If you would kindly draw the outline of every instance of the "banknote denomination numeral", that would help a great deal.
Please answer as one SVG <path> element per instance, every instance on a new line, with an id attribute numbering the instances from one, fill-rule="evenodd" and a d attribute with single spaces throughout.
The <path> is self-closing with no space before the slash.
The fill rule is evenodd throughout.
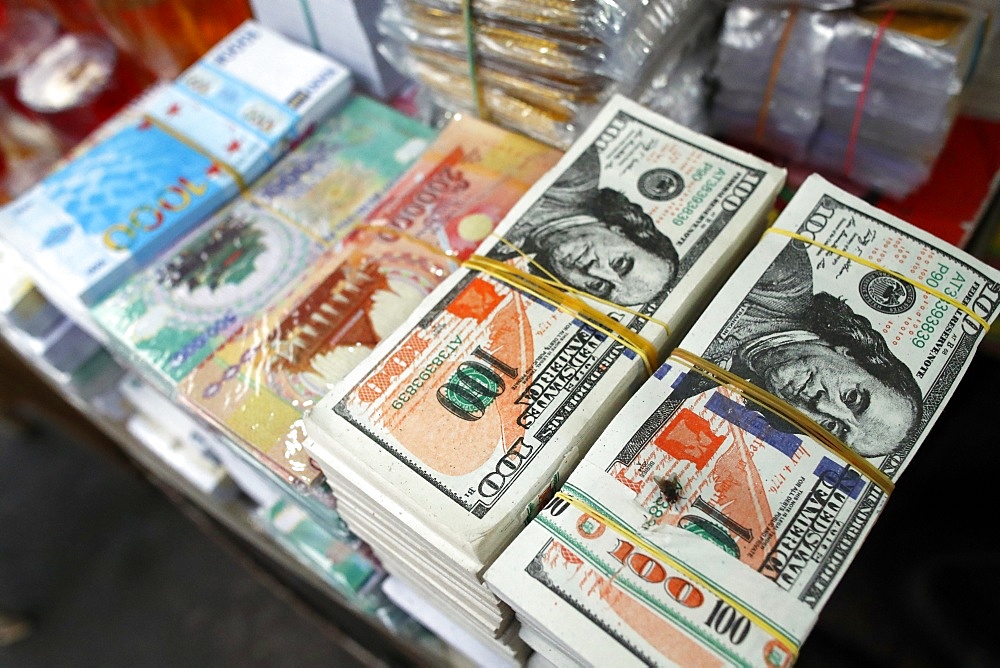
<path id="1" fill-rule="evenodd" d="M 554 497 L 549 502 L 544 508 L 544 510 L 554 517 L 557 517 L 563 513 L 569 506 L 569 502 L 562 498 Z"/>
<path id="2" fill-rule="evenodd" d="M 972 306 L 973 312 L 985 319 L 989 321 L 996 308 L 998 300 L 1000 300 L 1000 285 L 995 283 L 987 282 L 973 301 Z M 982 330 L 981 326 L 973 319 L 968 317 L 963 320 L 963 329 L 970 335 L 978 335 Z"/>
<path id="3" fill-rule="evenodd" d="M 446 383 L 438 388 L 437 397 L 440 404 L 454 416 L 467 421 L 476 421 L 483 417 L 487 408 L 503 393 L 506 387 L 501 374 L 516 379 L 517 369 L 509 366 L 478 346 L 472 351 L 472 355 L 482 361 L 471 360 L 462 362 Z"/>
<path id="4" fill-rule="evenodd" d="M 733 645 L 739 645 L 745 640 L 751 628 L 751 623 L 749 619 L 739 613 L 733 608 L 720 599 L 716 603 L 705 622 L 708 627 L 720 635 L 727 636 Z"/>
<path id="5" fill-rule="evenodd" d="M 487 498 L 492 497 L 500 493 L 513 479 L 530 457 L 533 448 L 524 442 L 522 437 L 518 437 L 513 444 L 497 461 L 494 470 L 481 479 L 478 488 L 480 495 Z"/>
<path id="6" fill-rule="evenodd" d="M 669 574 L 665 567 L 653 557 L 636 550 L 633 544 L 619 537 L 617 547 L 608 554 L 625 566 L 637 576 L 649 584 L 656 584 L 663 583 L 664 589 L 670 597 L 678 603 L 690 608 L 698 608 L 705 602 L 705 595 L 699 588 L 685 578 Z"/>
<path id="7" fill-rule="evenodd" d="M 722 524 L 731 532 L 746 541 L 750 541 L 753 537 L 753 531 L 742 525 L 741 525 L 721 511 L 711 505 L 698 495 L 692 505 L 692 508 L 698 509 L 709 517 Z"/>
<path id="8" fill-rule="evenodd" d="M 155 231 L 164 223 L 166 213 L 182 211 L 188 207 L 194 199 L 205 194 L 208 186 L 204 184 L 196 184 L 184 177 L 179 177 L 178 182 L 165 188 L 153 205 L 143 204 L 133 209 L 129 214 L 127 223 L 116 223 L 106 228 L 103 237 L 104 245 L 113 250 L 123 250 L 129 248 L 134 242 L 137 235 L 143 232 Z"/>

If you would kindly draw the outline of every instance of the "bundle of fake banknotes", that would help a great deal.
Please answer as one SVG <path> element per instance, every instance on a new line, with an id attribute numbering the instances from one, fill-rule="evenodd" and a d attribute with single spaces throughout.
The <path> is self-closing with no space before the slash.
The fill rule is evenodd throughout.
<path id="1" fill-rule="evenodd" d="M 408 318 L 310 412 L 306 419 L 310 454 L 331 481 L 343 517 L 373 548 L 387 568 L 444 609 L 453 611 L 471 634 L 517 653 L 510 608 L 483 585 L 482 574 L 536 511 L 539 500 L 566 477 L 606 425 L 670 349 L 767 224 L 767 213 L 784 180 L 784 171 L 676 124 L 617 95 L 559 163 L 531 188 L 474 256 L 430 294 Z M 578 292 L 548 294 L 556 281 Z"/>
<path id="2" fill-rule="evenodd" d="M 446 112 L 474 111 L 500 125 L 564 150 L 614 93 L 637 94 L 655 74 L 669 72 L 701 33 L 703 27 L 719 17 L 720 7 L 705 0 L 553 0 L 546 3 L 497 1 L 463 3 L 456 0 L 386 0 L 377 24 L 382 37 L 379 49 L 395 67 L 420 84 L 434 103 Z"/>
<path id="3" fill-rule="evenodd" d="M 489 586 L 516 609 L 532 646 L 556 664 L 581 661 L 602 665 L 681 664 L 789 665 L 885 505 L 894 485 L 946 404 L 997 311 L 1000 273 L 813 176 L 711 303 L 675 351 L 617 415 L 555 497 L 484 575 Z"/>
<path id="4" fill-rule="evenodd" d="M 727 4 L 714 71 L 718 87 L 711 110 L 715 132 L 735 141 L 756 146 L 897 198 L 905 197 L 926 181 L 958 113 L 964 88 L 975 68 L 987 24 L 986 14 L 976 7 L 950 3 L 911 4 L 890 8 L 878 3 L 829 11 L 790 4 L 770 5 L 760 0 L 742 0 Z"/>

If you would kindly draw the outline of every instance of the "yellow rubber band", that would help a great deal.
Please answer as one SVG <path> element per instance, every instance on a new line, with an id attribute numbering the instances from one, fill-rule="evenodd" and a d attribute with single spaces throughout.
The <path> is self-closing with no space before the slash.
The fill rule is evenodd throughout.
<path id="1" fill-rule="evenodd" d="M 675 569 L 691 580 L 712 591 L 730 606 L 773 637 L 783 643 L 790 654 L 797 657 L 799 645 L 764 619 L 758 614 L 716 588 L 709 582 L 699 576 L 659 547 L 612 519 L 599 512 L 583 501 L 565 492 L 569 485 L 565 484 L 561 490 L 555 493 L 555 497 L 565 501 L 580 511 L 595 518 L 628 540 L 640 546 L 654 556 L 668 563 Z"/>
<path id="2" fill-rule="evenodd" d="M 241 193 L 245 192 L 247 188 L 245 183 L 242 177 L 237 170 L 227 163 L 216 156 L 199 144 L 174 128 L 166 124 L 161 122 L 147 114 L 143 114 L 142 119 L 148 122 L 210 160 L 228 174 L 234 181 L 237 185 Z"/>
<path id="3" fill-rule="evenodd" d="M 950 304 L 976 321 L 987 331 L 990 327 L 988 322 L 982 317 L 975 313 L 967 306 L 931 287 L 912 278 L 888 269 L 877 264 L 848 252 L 812 239 L 798 233 L 781 228 L 771 227 L 765 229 L 765 233 L 772 232 L 781 234 L 788 237 L 808 243 L 863 265 L 890 275 Z"/>
<path id="4" fill-rule="evenodd" d="M 475 32 L 471 6 L 473 0 L 462 0 L 462 13 L 466 37 L 467 55 L 467 60 L 472 93 L 477 109 L 477 113 L 480 118 L 489 121 L 488 113 L 484 104 L 482 90 L 478 80 L 478 70 L 475 43 Z"/>
<path id="5" fill-rule="evenodd" d="M 821 445 L 843 459 L 876 485 L 889 497 L 894 488 L 894 484 L 888 476 L 830 432 L 823 428 L 799 410 L 782 399 L 738 376 L 684 349 L 676 348 L 670 356 L 701 375 L 716 380 L 764 407 L 790 423 L 800 428 Z"/>
<path id="6" fill-rule="evenodd" d="M 629 308 L 612 302 L 566 284 L 562 282 L 547 269 L 525 253 L 518 247 L 503 237 L 494 233 L 490 234 L 522 256 L 527 262 L 545 274 L 549 278 L 535 277 L 538 279 L 560 290 L 588 298 L 611 308 L 626 312 L 636 317 L 661 326 L 669 336 L 671 329 L 667 323 Z"/>
<path id="7" fill-rule="evenodd" d="M 652 374 L 659 365 L 658 354 L 654 346 L 647 340 L 573 295 L 568 294 L 558 289 L 536 276 L 498 260 L 475 254 L 463 263 L 465 267 L 482 272 L 523 292 L 533 295 L 558 309 L 582 320 L 602 331 L 633 351 L 642 359 L 648 375 Z"/>

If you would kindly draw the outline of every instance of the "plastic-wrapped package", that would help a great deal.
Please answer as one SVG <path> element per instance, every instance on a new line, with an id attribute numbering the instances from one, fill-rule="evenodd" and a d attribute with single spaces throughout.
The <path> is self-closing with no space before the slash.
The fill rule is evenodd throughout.
<path id="1" fill-rule="evenodd" d="M 837 14 L 785 7 L 771 9 L 754 7 L 749 0 L 729 4 L 719 37 L 719 51 L 714 73 L 721 87 L 746 91 L 763 91 L 773 76 L 777 89 L 795 92 L 803 98 L 817 98 L 822 92 L 826 53 L 832 40 L 837 19 Z"/>
<path id="2" fill-rule="evenodd" d="M 814 10 L 829 11 L 833 11 L 843 9 L 848 9 L 858 4 L 862 4 L 866 0 L 861 0 L 857 3 L 853 0 L 744 0 L 744 3 L 752 7 L 771 8 L 800 7 Z"/>
<path id="3" fill-rule="evenodd" d="M 387 0 L 379 17 L 379 29 L 384 38 L 378 50 L 392 64 L 428 89 L 430 101 L 446 112 L 467 111 L 479 113 L 502 126 L 562 149 L 570 145 L 577 132 L 613 93 L 635 94 L 653 66 L 662 67 L 665 54 L 681 55 L 671 44 L 690 41 L 688 32 L 704 13 L 720 11 L 707 0 L 590 0 L 583 2 L 560 0 L 544 3 L 477 2 L 468 21 L 457 0 Z M 473 46 L 474 72 L 470 70 L 469 40 Z"/>
<path id="4" fill-rule="evenodd" d="M 946 140 L 959 106 L 959 96 L 971 69 L 984 27 L 983 14 L 976 9 L 939 5 L 932 9 L 891 11 L 871 10 L 845 13 L 838 22 L 835 36 L 828 54 L 828 70 L 824 89 L 822 130 L 810 152 L 810 161 L 819 166 L 840 165 L 839 172 L 855 181 L 902 199 L 925 181 Z"/>
<path id="5" fill-rule="evenodd" d="M 764 123 L 760 122 L 759 108 L 750 103 L 745 110 L 727 102 L 739 102 L 740 92 L 730 93 L 719 92 L 715 96 L 711 112 L 712 127 L 729 139 L 742 143 L 749 143 L 794 160 L 803 160 L 808 154 L 808 149 L 820 121 L 820 113 L 808 106 L 800 106 L 800 100 L 779 95 L 773 97 L 772 102 L 779 112 L 768 114 Z"/>
<path id="6" fill-rule="evenodd" d="M 885 85 L 867 91 L 861 113 L 857 114 L 860 86 L 830 75 L 824 101 L 823 122 L 825 126 L 838 129 L 847 134 L 853 132 L 859 137 L 883 145 L 889 150 L 931 161 L 940 151 L 946 139 L 958 106 L 958 96 L 949 96 L 943 100 L 934 93 Z"/>
<path id="7" fill-rule="evenodd" d="M 825 56 L 833 36 L 837 14 L 794 7 L 766 8 L 743 2 L 729 5 L 719 40 L 719 52 L 713 73 L 720 87 L 713 104 L 713 123 L 716 131 L 728 137 L 736 137 L 794 159 L 802 159 L 821 120 Z"/>
<path id="8" fill-rule="evenodd" d="M 701 20 L 692 27 L 690 40 L 661 58 L 661 64 L 651 66 L 648 80 L 640 83 L 636 99 L 641 104 L 695 131 L 708 134 L 711 128 L 708 110 L 711 89 L 708 78 L 717 50 L 718 19 L 721 15 L 721 11 L 711 13 L 707 12 L 701 14 Z"/>
<path id="9" fill-rule="evenodd" d="M 831 11 L 813 11 L 800 6 L 771 6 L 770 0 L 741 0 L 728 6 L 719 40 L 719 53 L 712 73 L 719 88 L 712 101 L 711 115 L 715 132 L 735 142 L 756 145 L 784 157 L 898 198 L 904 197 L 926 179 L 947 138 L 959 106 L 959 95 L 969 74 L 984 27 L 984 12 L 954 4 L 879 6 Z"/>
<path id="10" fill-rule="evenodd" d="M 863 138 L 857 138 L 852 144 L 849 133 L 837 131 L 828 127 L 821 127 L 810 148 L 809 163 L 816 168 L 832 173 L 845 175 L 857 183 L 863 184 L 891 197 L 903 198 L 928 178 L 931 167 L 930 162 L 894 151 Z"/>
<path id="11" fill-rule="evenodd" d="M 908 88 L 887 83 L 865 89 L 863 82 L 852 76 L 835 71 L 828 73 L 824 95 L 825 115 L 854 113 L 859 103 L 859 98 L 864 89 L 863 113 L 865 117 L 888 119 L 928 133 L 940 133 L 944 122 L 957 111 L 957 97 L 952 95 L 943 98 L 938 92 L 920 88 Z"/>
<path id="12" fill-rule="evenodd" d="M 952 95 L 959 93 L 970 72 L 985 26 L 983 13 L 973 9 L 940 3 L 934 6 L 912 11 L 894 11 L 890 9 L 870 9 L 846 14 L 837 24 L 835 37 L 827 55 L 827 68 L 844 72 L 853 72 L 869 78 L 873 87 L 883 83 Z"/>

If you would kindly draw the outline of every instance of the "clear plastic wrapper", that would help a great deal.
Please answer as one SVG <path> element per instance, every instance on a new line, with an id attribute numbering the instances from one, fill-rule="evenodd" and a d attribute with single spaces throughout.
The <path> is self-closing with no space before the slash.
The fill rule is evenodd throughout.
<path id="1" fill-rule="evenodd" d="M 910 11 L 898 10 L 885 27 L 880 24 L 886 20 L 888 9 L 873 9 L 849 13 L 837 23 L 836 34 L 827 56 L 827 65 L 832 69 L 855 72 L 863 75 L 868 71 L 873 85 L 883 82 L 925 90 L 936 90 L 954 94 L 960 91 L 970 71 L 985 28 L 984 14 L 976 10 L 949 4 L 938 4 Z M 871 64 L 873 45 L 878 41 Z"/>
<path id="2" fill-rule="evenodd" d="M 719 49 L 714 74 L 722 88 L 746 91 L 765 91 L 773 75 L 776 89 L 792 92 L 803 99 L 816 99 L 822 94 L 826 55 L 832 40 L 837 19 L 835 14 L 789 8 L 762 8 L 746 2 L 732 3 L 726 13 L 719 39 Z"/>
<path id="3" fill-rule="evenodd" d="M 708 0 L 650 0 L 618 2 L 477 3 L 469 26 L 458 1 L 387 0 L 379 16 L 379 29 L 384 38 L 377 48 L 392 64 L 429 88 L 431 103 L 447 110 L 478 110 L 481 103 L 494 122 L 563 149 L 577 133 L 615 91 L 634 96 L 639 82 L 646 80 L 653 63 L 662 64 L 664 54 L 680 55 L 671 45 L 689 41 L 689 33 L 712 7 Z M 476 75 L 479 83 L 478 101 L 471 82 L 468 62 L 470 33 L 474 41 Z"/>
<path id="4" fill-rule="evenodd" d="M 505 25 L 515 32 L 524 31 L 551 39 L 590 42 L 600 45 L 601 51 L 588 54 L 597 60 L 598 74 L 618 77 L 630 75 L 635 59 L 643 59 L 657 48 L 665 31 L 678 22 L 692 3 L 688 0 L 549 0 L 542 2 L 492 0 L 472 4 L 472 16 L 478 31 L 482 25 Z M 461 29 L 460 41 L 465 42 L 465 30 L 461 0 L 398 0 L 397 6 L 404 11 L 439 20 L 451 15 L 452 31 L 456 25 Z M 395 4 L 390 0 L 386 5 Z"/>
<path id="5" fill-rule="evenodd" d="M 491 122 L 564 151 L 571 144 L 576 132 L 577 125 L 568 118 L 554 115 L 549 111 L 518 98 L 501 89 L 487 85 L 481 85 L 482 106 Z M 420 79 L 428 88 L 430 101 L 445 113 L 466 112 L 475 115 L 479 113 L 479 108 L 470 95 L 456 98 L 454 86 L 461 80 L 455 78 L 450 85 L 447 77 L 437 71 L 432 78 Z"/>
<path id="6" fill-rule="evenodd" d="M 861 4 L 867 0 L 861 0 L 857 3 L 853 0 L 743 0 L 743 4 L 753 7 L 768 8 L 776 8 L 799 7 L 815 10 L 826 11 L 832 11 L 851 8 L 857 4 Z"/>
<path id="7" fill-rule="evenodd" d="M 855 182 L 866 185 L 892 197 L 903 198 L 926 181 L 930 173 L 931 165 L 928 161 L 916 159 L 885 148 L 861 138 L 855 142 L 850 166 L 846 166 L 848 149 L 850 148 L 849 135 L 827 127 L 821 127 L 812 143 L 809 154 L 809 163 L 818 168 L 845 175 Z"/>
<path id="8" fill-rule="evenodd" d="M 762 119 L 761 110 L 762 101 L 749 94 L 723 89 L 716 94 L 712 110 L 712 120 L 715 131 L 728 137 L 741 139 L 795 159 L 803 158 L 821 121 L 822 109 L 818 100 L 809 100 L 779 93 L 771 97 L 769 112 Z"/>
<path id="9" fill-rule="evenodd" d="M 585 31 L 572 35 L 546 34 L 527 27 L 515 27 L 492 21 L 476 21 L 474 39 L 477 60 L 483 64 L 498 63 L 542 75 L 548 72 L 559 72 L 571 80 L 585 80 L 593 76 L 606 54 L 605 48 L 599 40 L 587 37 Z M 462 15 L 413 3 L 405 4 L 389 1 L 379 18 L 379 30 L 386 38 L 395 39 L 409 45 L 435 49 L 465 59 L 468 49 L 467 34 Z"/>
<path id="10" fill-rule="evenodd" d="M 708 107 L 710 88 L 708 77 L 716 52 L 716 33 L 717 21 L 707 15 L 695 31 L 696 37 L 679 54 L 664 58 L 661 65 L 652 65 L 648 80 L 638 85 L 636 99 L 641 104 L 695 131 L 708 134 L 711 129 Z"/>
<path id="11" fill-rule="evenodd" d="M 757 6 L 749 2 L 732 3 L 726 13 L 719 39 L 719 48 L 713 74 L 720 88 L 713 101 L 712 120 L 715 131 L 726 137 L 740 139 L 794 159 L 804 159 L 811 140 L 821 120 L 826 53 L 833 37 L 837 17 L 835 13 L 808 10 L 803 8 Z"/>
<path id="12" fill-rule="evenodd" d="M 896 86 L 887 83 L 869 87 L 865 92 L 863 111 L 865 117 L 887 119 L 929 134 L 938 134 L 957 112 L 958 97 L 931 89 L 919 89 Z M 825 114 L 854 114 L 863 88 L 863 81 L 856 76 L 832 70 L 828 73 L 824 96 Z"/>
<path id="13" fill-rule="evenodd" d="M 886 149 L 928 161 L 934 160 L 946 140 L 954 119 L 958 98 L 953 98 L 946 109 L 930 101 L 920 101 L 928 95 L 909 89 L 898 89 L 894 92 L 887 91 L 884 86 L 867 92 L 863 109 L 855 126 L 855 119 L 857 108 L 857 93 L 852 100 L 849 96 L 837 99 L 828 94 L 823 110 L 823 122 L 825 126 L 836 129 L 847 135 L 855 131 L 858 137 L 882 146 Z M 906 103 L 902 95 L 897 95 L 901 90 L 905 95 Z M 904 108 L 908 113 L 901 113 Z"/>

